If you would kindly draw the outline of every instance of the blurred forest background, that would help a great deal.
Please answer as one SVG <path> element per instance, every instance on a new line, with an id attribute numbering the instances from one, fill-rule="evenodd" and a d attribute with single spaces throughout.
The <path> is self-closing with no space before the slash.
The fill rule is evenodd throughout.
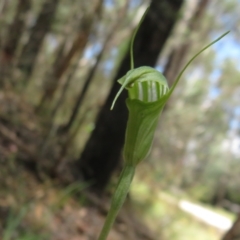
<path id="1" fill-rule="evenodd" d="M 127 201 L 108 239 L 177 240 L 199 239 L 210 240 L 240 240 L 240 28 L 240 0 L 234 0 L 88 0 L 0 0 L 0 240 L 38 240 L 85 240 L 96 239 L 103 223 L 123 160 L 121 155 L 128 112 L 125 105 L 126 91 L 121 96 L 112 112 L 109 107 L 120 85 L 116 81 L 130 69 L 129 46 L 132 33 L 146 8 L 150 4 L 150 9 L 135 39 L 134 50 L 135 67 L 144 66 L 153 66 L 165 75 L 171 85 L 181 69 L 191 56 L 204 46 L 228 30 L 230 34 L 213 46 L 194 61 L 183 77 L 161 116 L 151 154 L 139 167 Z M 208 211 L 202 219 L 196 214 L 199 207 L 201 212 Z M 216 218 L 210 221 L 212 213 Z M 196 206 L 191 211 L 189 206 Z"/>

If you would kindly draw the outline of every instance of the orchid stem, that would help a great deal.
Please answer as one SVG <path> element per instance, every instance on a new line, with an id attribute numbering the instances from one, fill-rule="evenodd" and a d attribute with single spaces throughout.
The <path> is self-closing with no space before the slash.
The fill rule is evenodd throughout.
<path id="1" fill-rule="evenodd" d="M 99 237 L 98 240 L 106 240 L 112 226 L 115 220 L 117 215 L 123 204 L 129 191 L 130 186 L 135 172 L 135 166 L 129 165 L 125 165 L 125 166 L 122 171 L 120 177 L 117 187 L 113 196 L 110 209 L 107 216 L 103 227 Z"/>

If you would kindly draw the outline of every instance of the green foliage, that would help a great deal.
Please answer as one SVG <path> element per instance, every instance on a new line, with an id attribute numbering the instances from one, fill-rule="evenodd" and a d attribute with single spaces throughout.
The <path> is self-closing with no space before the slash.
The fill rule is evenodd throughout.
<path id="1" fill-rule="evenodd" d="M 21 209 L 18 215 L 16 216 L 13 212 L 13 210 L 9 215 L 9 216 L 7 220 L 7 226 L 3 234 L 3 240 L 8 240 L 12 239 L 12 237 L 16 229 L 19 225 L 21 222 L 23 218 L 26 214 L 27 212 L 27 208 L 25 207 Z"/>
<path id="2" fill-rule="evenodd" d="M 31 229 L 27 229 L 27 231 L 22 232 L 24 231 L 19 230 L 21 223 L 29 210 L 29 206 L 25 206 L 21 208 L 17 214 L 14 210 L 11 211 L 9 215 L 6 223 L 6 227 L 4 231 L 3 232 L 3 236 L 2 240 L 11 240 L 15 239 L 22 240 L 44 240 L 48 239 L 46 235 L 45 237 L 45 234 L 41 234 L 33 232 L 32 231 Z"/>
<path id="3" fill-rule="evenodd" d="M 66 187 L 62 192 L 59 197 L 58 202 L 54 204 L 54 210 L 58 210 L 56 209 L 63 207 L 70 198 L 79 193 L 80 193 L 90 185 L 82 182 L 75 182 Z M 82 198 L 78 200 L 81 202 L 85 200 Z"/>

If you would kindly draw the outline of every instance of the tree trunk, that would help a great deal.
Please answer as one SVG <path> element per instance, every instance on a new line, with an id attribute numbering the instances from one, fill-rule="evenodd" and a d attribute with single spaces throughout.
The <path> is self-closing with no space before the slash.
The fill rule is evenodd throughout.
<path id="1" fill-rule="evenodd" d="M 2 17 L 2 15 L 7 6 L 7 0 L 1 0 L 0 5 L 0 17 Z"/>
<path id="2" fill-rule="evenodd" d="M 17 47 L 20 39 L 21 34 L 25 25 L 25 16 L 31 5 L 29 0 L 19 0 L 15 17 L 14 18 L 13 22 L 8 29 L 8 35 L 7 35 L 3 51 L 3 56 L 4 54 L 9 61 L 11 61 L 12 60 Z"/>
<path id="3" fill-rule="evenodd" d="M 54 62 L 52 66 L 53 69 L 58 68 L 60 67 L 61 61 L 61 60 L 64 56 L 64 50 L 66 46 L 67 40 L 64 40 L 59 46 L 56 52 L 56 54 Z M 40 100 L 40 101 L 35 110 L 36 112 L 40 112 L 44 107 L 48 97 L 48 92 L 49 91 L 45 90 Z M 49 74 L 48 72 L 46 79 L 48 80 L 43 82 L 45 83 L 44 89 L 48 89 L 50 84 L 49 81 L 51 82 L 51 80 L 53 76 L 52 70 L 51 69 Z"/>
<path id="4" fill-rule="evenodd" d="M 233 225 L 229 231 L 223 236 L 222 240 L 239 240 L 240 238 L 240 213 L 239 213 Z"/>
<path id="5" fill-rule="evenodd" d="M 22 33 L 25 26 L 25 17 L 27 12 L 30 8 L 31 5 L 29 0 L 19 0 L 15 16 L 13 22 L 8 29 L 8 32 L 3 49 L 1 53 L 0 65 L 0 69 L 1 81 L 5 81 L 5 80 L 8 76 L 11 71 L 12 61 L 14 58 L 15 52 L 18 46 L 19 40 L 20 42 L 20 37 Z"/>
<path id="6" fill-rule="evenodd" d="M 24 76 L 26 80 L 27 81 L 31 75 L 37 58 L 38 53 L 41 48 L 44 38 L 48 32 L 50 28 L 53 19 L 59 2 L 59 0 L 46 0 L 38 17 L 34 26 L 31 31 L 29 39 L 27 43 L 24 47 L 21 53 L 18 66 L 23 71 L 25 75 Z"/>
<path id="7" fill-rule="evenodd" d="M 90 35 L 96 14 L 99 15 L 102 8 L 102 6 L 103 0 L 97 0 L 92 12 L 88 14 L 82 19 L 80 24 L 78 33 L 74 40 L 72 45 L 70 49 L 66 55 L 62 58 L 59 64 L 54 67 L 53 72 L 53 73 L 47 84 L 44 95 L 44 102 L 49 101 L 51 101 L 57 89 L 58 83 L 61 78 L 69 67 L 73 60 L 76 56 L 81 55 L 87 44 L 89 35 Z"/>
<path id="8" fill-rule="evenodd" d="M 77 163 L 81 169 L 83 176 L 86 181 L 93 181 L 93 186 L 94 190 L 102 191 L 108 182 L 112 173 L 119 163 L 120 158 L 123 145 L 128 113 L 125 104 L 125 100 L 127 97 L 127 92 L 125 91 L 121 94 L 112 112 L 110 111 L 110 107 L 115 96 L 120 87 L 120 85 L 115 81 L 127 73 L 130 67 L 130 57 L 128 53 L 123 60 L 114 80 L 114 83 L 112 87 L 105 103 L 98 115 L 95 126 L 96 126 L 87 142 L 82 154 Z M 149 66 L 154 66 L 165 43 L 170 34 L 175 22 L 177 21 L 178 13 L 183 1 L 181 0 L 162 1 L 154 0 L 151 3 L 150 8 L 140 28 L 135 40 L 134 49 L 135 68 L 146 65 Z"/>
<path id="9" fill-rule="evenodd" d="M 80 110 L 82 103 L 90 85 L 92 81 L 104 54 L 109 44 L 109 43 L 117 30 L 120 24 L 122 18 L 124 18 L 128 5 L 129 2 L 127 0 L 125 4 L 123 7 L 119 12 L 116 22 L 112 25 L 111 29 L 108 33 L 102 48 L 99 54 L 97 55 L 95 63 L 91 68 L 86 78 L 82 89 L 73 108 L 73 110 L 69 119 L 69 120 L 66 125 L 62 128 L 61 129 L 61 133 L 65 133 L 69 131 L 69 130 L 73 124 Z"/>
<path id="10" fill-rule="evenodd" d="M 62 88 L 62 90 L 60 94 L 59 98 L 53 108 L 51 112 L 51 117 L 53 121 L 58 111 L 61 107 L 65 99 L 66 95 L 67 92 L 70 85 L 72 79 L 73 79 L 76 72 L 78 68 L 79 64 L 79 63 L 77 60 L 72 67 L 70 73 L 69 73 L 65 82 Z"/>

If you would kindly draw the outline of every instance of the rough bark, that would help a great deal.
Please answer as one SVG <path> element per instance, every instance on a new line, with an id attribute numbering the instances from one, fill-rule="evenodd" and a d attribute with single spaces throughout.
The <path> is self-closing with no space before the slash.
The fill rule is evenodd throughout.
<path id="1" fill-rule="evenodd" d="M 24 72 L 26 81 L 28 80 L 31 75 L 36 62 L 37 56 L 41 48 L 43 41 L 51 26 L 59 1 L 60 0 L 46 0 L 44 3 L 40 13 L 37 18 L 36 23 L 33 27 L 31 31 L 29 39 L 27 43 L 24 47 L 20 55 L 18 67 Z"/>
<path id="2" fill-rule="evenodd" d="M 112 87 L 105 103 L 96 120 L 95 127 L 77 163 L 81 169 L 83 176 L 86 181 L 93 181 L 93 187 L 95 190 L 102 191 L 108 182 L 112 173 L 119 163 L 121 152 L 124 142 L 124 137 L 128 113 L 125 104 L 125 100 L 127 97 L 127 93 L 123 92 L 120 96 L 112 112 L 110 108 L 113 99 L 120 87 L 116 80 L 123 76 L 129 70 L 130 62 L 130 57 L 128 53 L 123 60 L 117 73 Z M 154 66 L 161 51 L 166 41 L 170 34 L 175 22 L 177 21 L 178 13 L 183 1 L 179 0 L 163 1 L 153 0 L 151 3 L 150 8 L 137 34 L 134 46 L 134 51 L 135 67 L 147 65 L 148 66 Z"/>

